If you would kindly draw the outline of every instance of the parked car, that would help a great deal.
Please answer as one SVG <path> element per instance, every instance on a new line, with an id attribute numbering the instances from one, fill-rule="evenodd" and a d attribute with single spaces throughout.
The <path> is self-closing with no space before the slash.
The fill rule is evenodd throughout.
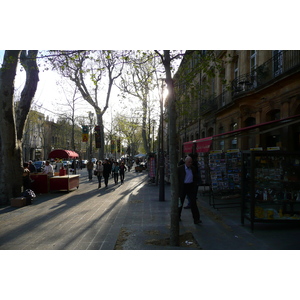
<path id="1" fill-rule="evenodd" d="M 36 168 L 37 172 L 42 172 L 44 168 L 45 164 L 45 161 L 37 161 L 33 162 L 33 163 Z"/>
<path id="2" fill-rule="evenodd" d="M 69 167 L 70 168 L 72 164 L 72 162 L 68 161 L 64 161 L 62 162 L 64 167 L 65 168 Z"/>
<path id="3" fill-rule="evenodd" d="M 82 160 L 81 165 L 82 168 L 85 168 L 88 161 L 86 160 Z"/>
<path id="4" fill-rule="evenodd" d="M 135 172 L 142 172 L 142 171 L 147 169 L 147 165 L 143 162 L 139 164 L 140 165 L 135 166 Z"/>

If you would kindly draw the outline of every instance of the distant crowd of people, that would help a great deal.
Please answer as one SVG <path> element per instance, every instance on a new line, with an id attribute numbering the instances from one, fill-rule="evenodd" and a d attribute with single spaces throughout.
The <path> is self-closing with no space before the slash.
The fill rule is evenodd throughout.
<path id="1" fill-rule="evenodd" d="M 180 204 L 178 208 L 179 219 L 180 221 L 181 214 L 185 199 L 186 197 L 188 200 L 188 204 L 185 208 L 190 208 L 191 210 L 195 225 L 201 223 L 199 210 L 197 206 L 197 194 L 199 177 L 197 163 L 197 161 L 191 154 L 178 163 L 178 180 Z M 113 178 L 115 185 L 119 183 L 119 179 L 122 185 L 125 179 L 125 172 L 130 171 L 134 163 L 139 164 L 139 161 L 135 161 L 132 159 L 122 159 L 118 160 L 110 159 L 99 160 L 94 163 L 91 158 L 87 163 L 86 166 L 88 173 L 88 178 L 91 182 L 94 176 L 96 176 L 98 181 L 98 189 L 101 188 L 102 178 L 106 189 L 108 186 L 109 177 Z M 35 173 L 38 171 L 31 160 L 23 164 L 23 185 L 24 191 L 31 188 L 31 184 L 30 173 Z M 46 161 L 42 173 L 51 178 L 54 174 L 54 169 L 50 161 Z M 58 163 L 55 167 L 59 167 Z"/>
<path id="2" fill-rule="evenodd" d="M 93 175 L 97 177 L 98 181 L 98 188 L 101 188 L 102 178 L 106 189 L 108 186 L 108 181 L 110 177 L 114 179 L 115 185 L 119 183 L 119 179 L 122 185 L 125 179 L 125 171 L 130 171 L 133 165 L 134 161 L 131 159 L 122 159 L 118 161 L 113 159 L 105 159 L 103 160 L 98 160 L 94 166 L 93 160 L 89 160 L 86 166 L 87 168 L 89 181 L 92 181 Z"/>
<path id="3" fill-rule="evenodd" d="M 125 171 L 130 171 L 135 161 L 132 159 L 120 159 L 119 161 L 112 159 L 104 159 L 103 161 L 99 160 L 94 163 L 91 159 L 87 161 L 86 166 L 88 173 L 88 177 L 91 182 L 94 175 L 98 178 L 98 187 L 99 189 L 103 178 L 105 187 L 109 186 L 108 185 L 108 180 L 111 176 L 114 180 L 115 184 L 118 184 L 119 181 L 123 184 L 125 177 Z M 47 174 L 48 177 L 53 177 L 56 171 L 58 173 L 61 169 L 65 169 L 62 162 L 60 160 L 54 161 L 46 160 L 48 161 L 43 162 L 41 169 L 39 172 L 41 174 Z M 38 171 L 33 161 L 29 160 L 23 164 L 23 189 L 25 190 L 31 188 L 31 183 L 30 174 L 37 173 Z M 76 168 L 83 168 L 77 164 L 73 161 L 71 165 L 70 163 L 70 168 L 69 172 L 76 174 Z"/>

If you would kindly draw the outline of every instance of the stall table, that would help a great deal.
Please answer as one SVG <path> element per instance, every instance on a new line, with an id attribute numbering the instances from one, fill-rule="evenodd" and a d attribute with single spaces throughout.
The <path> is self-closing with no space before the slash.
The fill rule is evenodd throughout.
<path id="1" fill-rule="evenodd" d="M 57 176 L 51 177 L 49 181 L 50 183 L 50 191 L 69 191 L 76 188 L 78 189 L 79 185 L 79 175 L 66 175 L 64 176 Z"/>
<path id="2" fill-rule="evenodd" d="M 31 184 L 31 189 L 37 194 L 39 194 L 48 193 L 49 191 L 48 177 L 46 174 L 38 173 L 33 173 L 29 175 L 32 181 Z"/>

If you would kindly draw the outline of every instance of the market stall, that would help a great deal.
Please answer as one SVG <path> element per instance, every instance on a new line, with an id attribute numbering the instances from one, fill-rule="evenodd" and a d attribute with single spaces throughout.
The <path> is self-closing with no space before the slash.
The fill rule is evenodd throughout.
<path id="1" fill-rule="evenodd" d="M 203 194 L 206 193 L 206 187 L 208 188 L 209 200 L 209 204 L 215 208 L 238 207 L 241 205 L 241 167 L 242 163 L 241 159 L 242 155 L 239 149 L 230 149 L 225 152 L 222 150 L 211 150 L 211 146 L 213 142 L 213 138 L 218 135 L 210 137 L 204 138 L 184 143 L 183 148 L 184 153 L 191 155 L 197 153 L 198 161 L 198 169 L 200 177 L 198 185 L 203 187 Z"/>
<path id="2" fill-rule="evenodd" d="M 215 208 L 240 207 L 241 203 L 241 180 L 242 158 L 242 153 L 237 149 L 232 149 L 225 152 L 221 150 L 210 151 L 209 156 L 209 171 L 211 187 L 210 200 L 210 204 Z"/>
<path id="3" fill-rule="evenodd" d="M 68 171 L 68 168 L 67 170 L 61 169 L 58 174 L 56 171 L 55 176 L 49 178 L 49 190 L 52 191 L 69 191 L 75 188 L 79 188 L 79 175 L 70 175 Z M 69 150 L 60 149 L 56 149 L 56 150 L 51 151 L 48 156 L 49 159 L 62 159 L 69 160 L 78 158 L 79 156 L 76 152 Z"/>
<path id="4" fill-rule="evenodd" d="M 48 193 L 49 191 L 49 186 L 48 177 L 47 175 L 40 172 L 38 173 L 36 173 L 30 174 L 31 184 L 31 189 L 36 193 L 34 194 L 39 194 Z"/>
<path id="5" fill-rule="evenodd" d="M 300 177 L 300 152 L 270 151 L 251 151 L 243 153 L 243 192 L 241 216 L 241 221 L 243 225 L 246 218 L 251 222 L 251 229 L 254 230 L 254 223 L 300 223 L 300 189 L 299 185 Z"/>

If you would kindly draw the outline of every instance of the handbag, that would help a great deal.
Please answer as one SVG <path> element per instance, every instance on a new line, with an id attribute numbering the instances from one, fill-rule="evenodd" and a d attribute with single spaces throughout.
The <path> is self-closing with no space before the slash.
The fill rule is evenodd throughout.
<path id="1" fill-rule="evenodd" d="M 98 175 L 98 171 L 96 170 L 94 170 L 94 175 L 97 176 Z"/>

